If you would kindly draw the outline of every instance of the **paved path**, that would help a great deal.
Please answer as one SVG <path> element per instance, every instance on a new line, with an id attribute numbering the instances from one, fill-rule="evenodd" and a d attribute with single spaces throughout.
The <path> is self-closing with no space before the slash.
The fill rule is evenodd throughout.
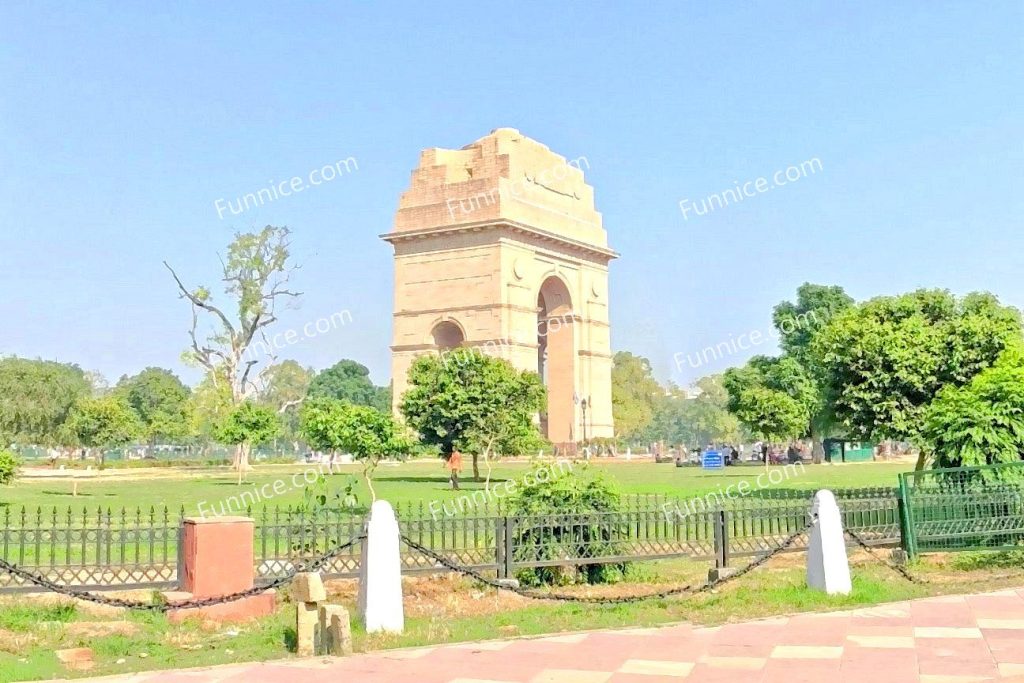
<path id="1" fill-rule="evenodd" d="M 512 683 L 651 683 L 669 681 L 692 683 L 848 683 L 964 683 L 995 680 L 1024 674 L 1024 593 L 1023 589 L 975 595 L 931 598 L 843 612 L 806 614 L 705 628 L 682 625 L 640 629 L 579 633 L 537 638 L 482 642 L 372 653 L 341 659 L 319 658 L 112 677 L 102 680 L 159 683 L 231 682 L 236 683 Z"/>

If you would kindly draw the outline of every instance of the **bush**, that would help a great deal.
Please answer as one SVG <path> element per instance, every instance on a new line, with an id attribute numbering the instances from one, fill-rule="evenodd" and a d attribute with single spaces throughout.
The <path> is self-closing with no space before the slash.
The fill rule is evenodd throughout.
<path id="1" fill-rule="evenodd" d="M 0 484 L 8 484 L 14 479 L 17 474 L 20 462 L 14 454 L 8 450 L 0 450 Z"/>
<path id="2" fill-rule="evenodd" d="M 516 549 L 514 560 L 518 562 L 584 558 L 614 554 L 615 541 L 624 536 L 625 530 L 615 514 L 619 511 L 619 494 L 605 478 L 584 468 L 581 473 L 560 470 L 556 473 L 553 465 L 537 467 L 523 478 L 523 485 L 508 500 L 507 515 L 517 517 L 514 541 Z M 517 578 L 526 585 L 558 585 L 577 582 L 594 583 L 609 583 L 622 580 L 626 563 L 577 565 L 566 562 L 559 565 L 525 569 L 517 572 Z"/>

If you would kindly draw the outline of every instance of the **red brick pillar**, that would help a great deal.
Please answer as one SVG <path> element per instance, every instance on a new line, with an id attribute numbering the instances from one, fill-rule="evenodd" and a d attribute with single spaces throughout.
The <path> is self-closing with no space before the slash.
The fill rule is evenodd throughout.
<path id="1" fill-rule="evenodd" d="M 183 518 L 180 543 L 178 575 L 179 579 L 178 591 L 164 592 L 165 599 L 172 603 L 203 598 L 225 596 L 244 591 L 254 587 L 254 521 L 247 517 Z M 271 590 L 254 596 L 206 607 L 174 610 L 168 614 L 173 623 L 188 617 L 196 617 L 218 621 L 239 621 L 272 613 L 276 594 Z"/>

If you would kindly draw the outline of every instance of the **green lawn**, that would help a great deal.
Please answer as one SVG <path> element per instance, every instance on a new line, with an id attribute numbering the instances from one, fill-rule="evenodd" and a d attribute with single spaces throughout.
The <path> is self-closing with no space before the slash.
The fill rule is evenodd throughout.
<path id="1" fill-rule="evenodd" d="M 202 501 L 206 510 L 218 510 L 243 492 L 263 504 L 284 506 L 301 502 L 305 485 L 303 471 L 315 472 L 315 466 L 290 465 L 262 465 L 251 473 L 246 484 L 238 487 L 234 474 L 228 469 L 169 470 L 165 469 L 119 471 L 116 479 L 78 479 L 78 496 L 72 496 L 71 478 L 19 479 L 12 486 L 0 487 L 0 504 L 11 515 L 19 514 L 22 506 L 30 509 L 59 507 L 129 509 L 167 506 L 175 511 L 183 505 L 187 513 L 196 514 Z M 755 490 L 764 469 L 753 464 L 710 473 L 695 467 L 682 468 L 648 462 L 599 462 L 589 466 L 617 481 L 621 492 L 687 497 L 727 488 L 745 481 Z M 448 485 L 447 474 L 439 461 L 415 461 L 380 466 L 373 480 L 378 497 L 399 505 L 429 505 L 431 501 L 450 501 L 458 495 Z M 842 465 L 810 465 L 785 471 L 776 465 L 776 484 L 767 486 L 768 490 L 897 486 L 897 473 L 912 469 L 912 464 L 867 463 Z M 521 481 L 531 466 L 526 463 L 495 464 L 491 476 L 492 484 L 508 480 Z M 343 473 L 328 477 L 331 490 L 341 490 L 351 475 L 359 478 L 360 466 L 343 466 Z M 371 497 L 360 478 L 356 490 L 360 505 L 365 506 Z M 470 482 L 464 472 L 462 495 L 483 488 L 483 482 Z M 573 465 L 573 471 L 582 472 L 587 466 L 581 463 Z"/>

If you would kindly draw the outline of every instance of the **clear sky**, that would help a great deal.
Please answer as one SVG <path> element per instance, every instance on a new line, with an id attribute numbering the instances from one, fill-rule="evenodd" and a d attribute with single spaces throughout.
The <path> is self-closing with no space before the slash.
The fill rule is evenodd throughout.
<path id="1" fill-rule="evenodd" d="M 768 331 L 771 308 L 805 281 L 843 285 L 856 299 L 924 287 L 993 291 L 1010 304 L 1024 307 L 1024 47 L 1024 2 L 511 3 L 53 3 L 4 1 L 0 11 L 0 353 L 70 361 L 111 380 L 153 364 L 172 368 L 194 383 L 179 361 L 191 319 L 161 261 L 169 260 L 189 283 L 217 285 L 218 257 L 235 232 L 272 224 L 292 227 L 302 305 L 281 317 L 280 332 L 347 309 L 351 321 L 315 338 L 302 339 L 280 354 L 320 369 L 348 356 L 367 365 L 378 384 L 388 381 L 392 293 L 391 248 L 381 240 L 423 147 L 462 147 L 498 127 L 513 127 L 571 158 L 584 155 L 612 246 L 621 253 L 610 273 L 613 348 L 649 356 L 660 378 L 683 382 L 745 359 L 741 354 L 679 373 L 671 358 L 755 330 Z M 214 200 L 227 200 L 353 156 L 359 170 L 236 216 L 217 217 Z M 699 217 L 678 206 L 815 158 L 820 171 Z"/>

